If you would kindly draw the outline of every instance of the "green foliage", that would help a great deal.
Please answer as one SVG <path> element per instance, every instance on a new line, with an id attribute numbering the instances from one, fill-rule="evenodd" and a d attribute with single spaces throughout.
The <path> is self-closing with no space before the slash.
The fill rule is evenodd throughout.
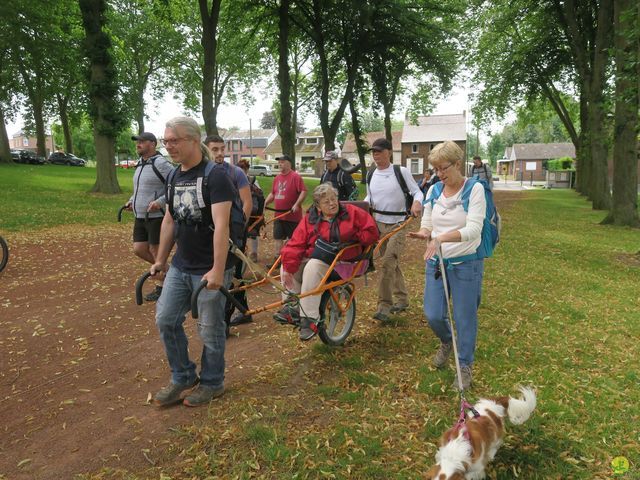
<path id="1" fill-rule="evenodd" d="M 564 170 L 575 170 L 574 163 L 573 159 L 569 157 L 562 157 L 558 159 L 548 160 L 546 165 L 547 169 L 551 171 Z"/>

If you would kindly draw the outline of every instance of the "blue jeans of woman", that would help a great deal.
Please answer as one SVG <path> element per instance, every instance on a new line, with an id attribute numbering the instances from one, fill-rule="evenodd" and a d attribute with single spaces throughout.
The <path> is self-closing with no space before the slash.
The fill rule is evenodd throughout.
<path id="1" fill-rule="evenodd" d="M 474 360 L 478 323 L 477 311 L 480 304 L 484 263 L 484 259 L 478 259 L 455 264 L 449 264 L 446 269 L 449 290 L 453 305 L 453 314 L 456 330 L 458 355 L 461 366 L 471 366 Z M 453 340 L 449 324 L 447 306 L 442 276 L 436 279 L 436 261 L 428 261 L 426 267 L 424 298 L 424 312 L 433 331 L 442 342 L 449 343 Z"/>
<path id="2" fill-rule="evenodd" d="M 183 326 L 186 314 L 191 308 L 191 294 L 201 284 L 202 276 L 183 272 L 171 265 L 165 279 L 162 292 L 156 306 L 156 322 L 172 374 L 172 383 L 186 385 L 193 384 L 197 378 L 195 363 L 189 359 L 188 348 L 188 340 Z M 224 356 L 226 339 L 225 310 L 225 298 L 219 290 L 209 290 L 205 288 L 200 293 L 198 299 L 199 318 L 197 320 L 198 333 L 203 343 L 201 361 L 200 384 L 216 388 L 223 386 L 225 366 Z M 225 270 L 224 281 L 225 286 L 230 286 L 233 269 Z"/>

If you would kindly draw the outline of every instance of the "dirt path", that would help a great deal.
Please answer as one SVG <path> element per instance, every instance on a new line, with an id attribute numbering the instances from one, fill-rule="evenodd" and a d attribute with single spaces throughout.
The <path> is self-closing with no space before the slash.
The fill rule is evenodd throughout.
<path id="1" fill-rule="evenodd" d="M 191 409 L 180 406 L 160 410 L 148 404 L 148 395 L 167 383 L 170 375 L 154 323 L 154 304 L 134 305 L 133 282 L 145 269 L 144 262 L 136 260 L 130 250 L 130 225 L 120 225 L 107 228 L 69 227 L 9 236 L 11 252 L 10 264 L 0 276 L 0 380 L 0 477 L 13 480 L 70 479 L 77 474 L 96 471 L 103 467 L 142 471 L 152 465 L 162 464 L 164 455 L 170 446 L 174 427 L 207 421 L 207 408 Z M 284 362 L 302 348 L 291 329 L 275 326 L 268 312 L 255 317 L 254 323 L 233 329 L 234 336 L 227 342 L 225 394 L 222 400 L 230 404 L 243 398 L 239 391 L 248 384 L 259 382 L 265 366 Z M 189 319 L 186 323 L 191 344 L 192 358 L 198 358 L 201 347 L 193 328 L 195 323 Z M 521 195 L 499 192 L 496 196 L 503 208 Z M 419 245 L 408 241 L 407 258 L 420 258 Z M 274 301 L 274 296 L 252 295 L 252 306 Z M 413 264 L 406 269 L 420 279 L 422 266 Z M 375 306 L 359 309 L 359 317 L 366 317 Z M 373 277 L 370 289 L 372 297 L 375 290 Z"/>
<path id="2" fill-rule="evenodd" d="M 205 419 L 208 410 L 183 408 L 157 409 L 147 403 L 148 395 L 168 382 L 168 369 L 155 326 L 153 303 L 137 307 L 133 299 L 133 283 L 146 267 L 130 253 L 128 225 L 106 229 L 62 228 L 36 234 L 11 236 L 11 262 L 0 278 L 0 326 L 4 333 L 0 339 L 0 421 L 2 431 L 0 442 L 0 473 L 8 479 L 67 479 L 78 473 L 95 471 L 102 467 L 125 467 L 134 471 L 148 467 L 162 457 L 172 427 Z M 255 377 L 261 366 L 279 361 L 287 344 L 292 345 L 292 334 L 287 328 L 275 328 L 267 313 L 257 316 L 255 323 L 232 329 L 234 336 L 227 342 L 227 398 L 234 398 L 234 389 Z M 198 339 L 192 321 L 187 320 L 189 339 Z M 194 340 L 189 348 L 199 357 L 200 343 Z"/>

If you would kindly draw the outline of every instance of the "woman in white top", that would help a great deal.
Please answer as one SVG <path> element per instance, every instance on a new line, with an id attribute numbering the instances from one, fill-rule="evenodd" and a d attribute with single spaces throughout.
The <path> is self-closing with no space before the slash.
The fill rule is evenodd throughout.
<path id="1" fill-rule="evenodd" d="M 454 319 L 456 325 L 458 354 L 461 367 L 462 387 L 467 388 L 472 384 L 472 369 L 477 333 L 477 311 L 480 303 L 483 272 L 483 258 L 477 258 L 475 254 L 481 242 L 481 234 L 486 211 L 484 188 L 479 182 L 472 186 L 468 199 L 462 196 L 466 180 L 461 172 L 465 154 L 455 142 L 447 141 L 436 146 L 429 155 L 429 161 L 442 182 L 432 186 L 427 193 L 420 231 L 409 233 L 410 237 L 422 239 L 428 242 L 424 257 L 426 264 L 426 275 L 424 295 L 424 311 L 430 326 L 442 343 L 433 360 L 434 366 L 441 368 L 446 365 L 452 350 L 452 337 L 448 321 L 447 306 L 440 268 L 436 258 L 440 245 L 447 270 L 446 274 L 453 303 Z M 458 389 L 457 377 L 452 385 Z"/>

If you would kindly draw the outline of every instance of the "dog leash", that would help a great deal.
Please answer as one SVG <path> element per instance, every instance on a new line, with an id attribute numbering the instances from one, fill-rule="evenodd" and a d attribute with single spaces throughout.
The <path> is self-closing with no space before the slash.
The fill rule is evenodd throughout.
<path id="1" fill-rule="evenodd" d="M 457 345 L 457 341 L 455 333 L 455 329 L 453 323 L 453 318 L 449 293 L 449 289 L 446 271 L 446 267 L 443 259 L 442 248 L 440 244 L 438 247 L 438 258 L 447 305 L 449 326 L 451 331 L 457 377 L 461 401 L 460 414 L 456 426 L 460 429 L 465 422 L 466 411 L 471 411 L 474 417 L 478 417 L 479 413 L 474 408 L 466 399 L 464 395 L 464 389 L 461 377 L 461 370 L 458 356 Z"/>

